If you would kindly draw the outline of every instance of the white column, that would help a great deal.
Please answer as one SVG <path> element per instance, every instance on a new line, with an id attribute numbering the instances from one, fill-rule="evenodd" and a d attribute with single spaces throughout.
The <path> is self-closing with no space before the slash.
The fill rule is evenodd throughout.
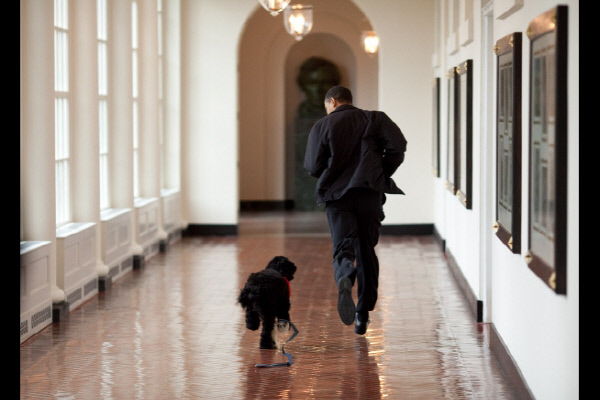
<path id="1" fill-rule="evenodd" d="M 160 192 L 159 132 L 158 99 L 158 42 L 157 19 L 157 7 L 156 0 L 138 0 L 138 11 L 139 77 L 139 130 L 140 190 L 141 197 L 160 197 Z"/>
<path id="2" fill-rule="evenodd" d="M 181 95 L 180 84 L 181 58 L 180 43 L 181 39 L 180 6 L 180 0 L 166 0 L 163 6 L 164 23 L 163 28 L 164 89 L 163 90 L 164 96 L 163 100 L 164 108 L 164 129 L 165 137 L 164 143 L 165 149 L 163 153 L 165 157 L 165 188 L 181 188 L 181 169 L 180 165 L 181 155 L 180 137 L 181 127 L 181 119 L 180 115 L 181 105 L 180 99 Z"/>
<path id="3" fill-rule="evenodd" d="M 139 145 L 140 193 L 142 197 L 161 198 L 160 190 L 161 158 L 159 142 L 159 88 L 158 49 L 158 17 L 156 0 L 138 0 L 139 86 Z M 163 240 L 168 237 L 163 228 L 162 215 L 162 202 L 159 202 L 161 209 L 158 215 L 158 231 L 159 239 Z"/>
<path id="4" fill-rule="evenodd" d="M 77 222 L 96 222 L 96 244 L 97 272 L 100 277 L 104 277 L 108 275 L 109 270 L 102 260 L 99 187 L 99 128 L 98 95 L 98 69 L 96 15 L 96 0 L 71 0 L 69 4 L 70 14 L 70 58 L 71 130 L 72 180 L 73 220 Z"/>
<path id="5" fill-rule="evenodd" d="M 163 4 L 163 116 L 164 141 L 162 155 L 164 159 L 164 184 L 165 188 L 180 190 L 178 209 L 179 227 L 184 230 L 188 224 L 182 220 L 181 187 L 181 162 L 182 158 L 181 149 L 181 11 L 180 0 L 166 0 Z"/>
<path id="6" fill-rule="evenodd" d="M 55 208 L 54 143 L 54 49 L 53 2 L 45 0 L 21 0 L 20 5 L 20 34 L 21 38 L 20 51 L 21 60 L 20 117 L 21 152 L 20 167 L 22 240 L 30 240 L 51 241 L 50 261 L 50 282 L 53 302 L 58 303 L 65 300 L 65 293 L 57 287 L 56 270 L 56 212 Z"/>
<path id="7" fill-rule="evenodd" d="M 255 4 L 237 1 L 209 1 L 181 0 L 181 22 L 182 82 L 181 91 L 182 111 L 181 115 L 182 141 L 182 196 L 184 219 L 193 224 L 212 224 L 237 225 L 239 204 L 238 181 L 238 43 L 244 23 Z M 223 29 L 218 25 L 223 15 L 227 15 L 227 28 Z"/>
<path id="8" fill-rule="evenodd" d="M 109 150 L 110 154 L 109 167 L 111 204 L 113 208 L 129 208 L 134 211 L 133 180 L 133 128 L 132 83 L 132 40 L 131 5 L 130 1 L 114 0 L 108 0 L 108 80 Z M 135 213 L 132 212 L 131 227 L 132 255 L 143 255 L 143 248 L 136 241 L 135 235 L 136 227 Z"/>

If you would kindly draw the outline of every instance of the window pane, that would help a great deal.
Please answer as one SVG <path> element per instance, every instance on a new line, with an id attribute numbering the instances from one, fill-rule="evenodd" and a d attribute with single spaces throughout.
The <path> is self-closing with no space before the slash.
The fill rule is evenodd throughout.
<path id="1" fill-rule="evenodd" d="M 138 98 L 138 65 L 137 52 L 133 50 L 132 55 L 132 84 L 133 92 L 132 94 L 134 98 Z"/>
<path id="2" fill-rule="evenodd" d="M 132 1 L 132 48 L 137 49 L 138 45 L 138 39 L 137 30 L 138 32 L 137 22 L 138 18 L 137 17 L 137 5 L 136 0 Z"/>
<path id="3" fill-rule="evenodd" d="M 107 46 L 105 42 L 99 42 L 98 45 L 98 89 L 99 95 L 107 95 Z"/>
<path id="4" fill-rule="evenodd" d="M 57 227 L 71 221 L 69 166 L 69 136 L 70 132 L 69 121 L 68 79 L 69 75 L 68 61 L 69 57 L 68 46 L 68 0 L 54 0 L 54 64 L 55 68 L 54 75 L 55 99 L 55 179 L 56 221 Z"/>
<path id="5" fill-rule="evenodd" d="M 68 91 L 68 35 L 66 31 L 60 30 L 55 30 L 55 91 Z"/>
<path id="6" fill-rule="evenodd" d="M 54 0 L 54 23 L 55 27 L 64 29 L 68 29 L 68 0 Z"/>
<path id="7" fill-rule="evenodd" d="M 97 33 L 98 39 L 107 40 L 107 5 L 106 0 L 97 0 Z"/>
<path id="8" fill-rule="evenodd" d="M 100 168 L 99 172 L 100 178 L 100 209 L 102 210 L 106 209 L 110 207 L 109 195 L 108 174 L 108 157 L 105 153 L 104 155 L 100 155 Z"/>
<path id="9" fill-rule="evenodd" d="M 68 160 L 57 161 L 55 168 L 56 180 L 56 220 L 57 226 L 59 226 L 70 221 L 69 184 L 69 169 Z"/>

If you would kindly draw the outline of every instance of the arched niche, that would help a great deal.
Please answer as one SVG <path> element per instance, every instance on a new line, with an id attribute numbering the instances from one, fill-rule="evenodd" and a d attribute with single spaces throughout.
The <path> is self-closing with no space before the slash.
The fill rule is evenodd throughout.
<path id="1" fill-rule="evenodd" d="M 301 63 L 311 55 L 322 56 L 339 65 L 343 83 L 351 88 L 355 97 L 355 105 L 367 109 L 376 109 L 378 94 L 378 57 L 365 54 L 360 43 L 362 31 L 373 29 L 362 11 L 350 0 L 318 0 L 313 2 L 314 10 L 314 24 L 311 33 L 298 42 L 287 33 L 283 26 L 282 16 L 273 17 L 259 6 L 248 18 L 240 38 L 238 52 L 238 71 L 239 195 L 240 201 L 278 201 L 293 200 L 294 192 L 292 179 L 293 169 L 293 148 L 288 133 L 298 104 L 303 100 L 302 93 L 295 83 L 295 75 Z"/>

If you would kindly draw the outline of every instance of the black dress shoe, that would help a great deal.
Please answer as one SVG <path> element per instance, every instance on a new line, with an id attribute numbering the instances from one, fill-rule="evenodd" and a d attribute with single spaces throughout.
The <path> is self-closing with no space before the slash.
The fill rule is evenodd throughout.
<path id="1" fill-rule="evenodd" d="M 367 315 L 361 315 L 363 314 L 357 312 L 356 315 L 355 333 L 360 335 L 364 335 L 366 333 L 367 327 L 369 323 L 368 313 L 365 314 Z"/>
<path id="2" fill-rule="evenodd" d="M 343 323 L 347 325 L 351 325 L 354 321 L 355 315 L 355 305 L 353 301 L 351 293 L 352 287 L 352 281 L 348 278 L 341 278 L 338 284 L 338 312 Z"/>

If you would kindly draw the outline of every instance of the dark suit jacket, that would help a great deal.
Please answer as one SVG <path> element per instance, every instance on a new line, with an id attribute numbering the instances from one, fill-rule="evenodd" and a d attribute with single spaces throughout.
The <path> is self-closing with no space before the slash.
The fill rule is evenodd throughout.
<path id="1" fill-rule="evenodd" d="M 390 194 L 405 194 L 390 177 L 404 160 L 407 142 L 399 127 L 382 111 L 365 111 L 350 105 L 341 105 L 332 112 L 315 123 L 310 132 L 303 166 L 310 174 L 318 179 L 316 190 L 317 203 L 340 199 L 348 189 L 355 187 L 363 187 Z"/>

